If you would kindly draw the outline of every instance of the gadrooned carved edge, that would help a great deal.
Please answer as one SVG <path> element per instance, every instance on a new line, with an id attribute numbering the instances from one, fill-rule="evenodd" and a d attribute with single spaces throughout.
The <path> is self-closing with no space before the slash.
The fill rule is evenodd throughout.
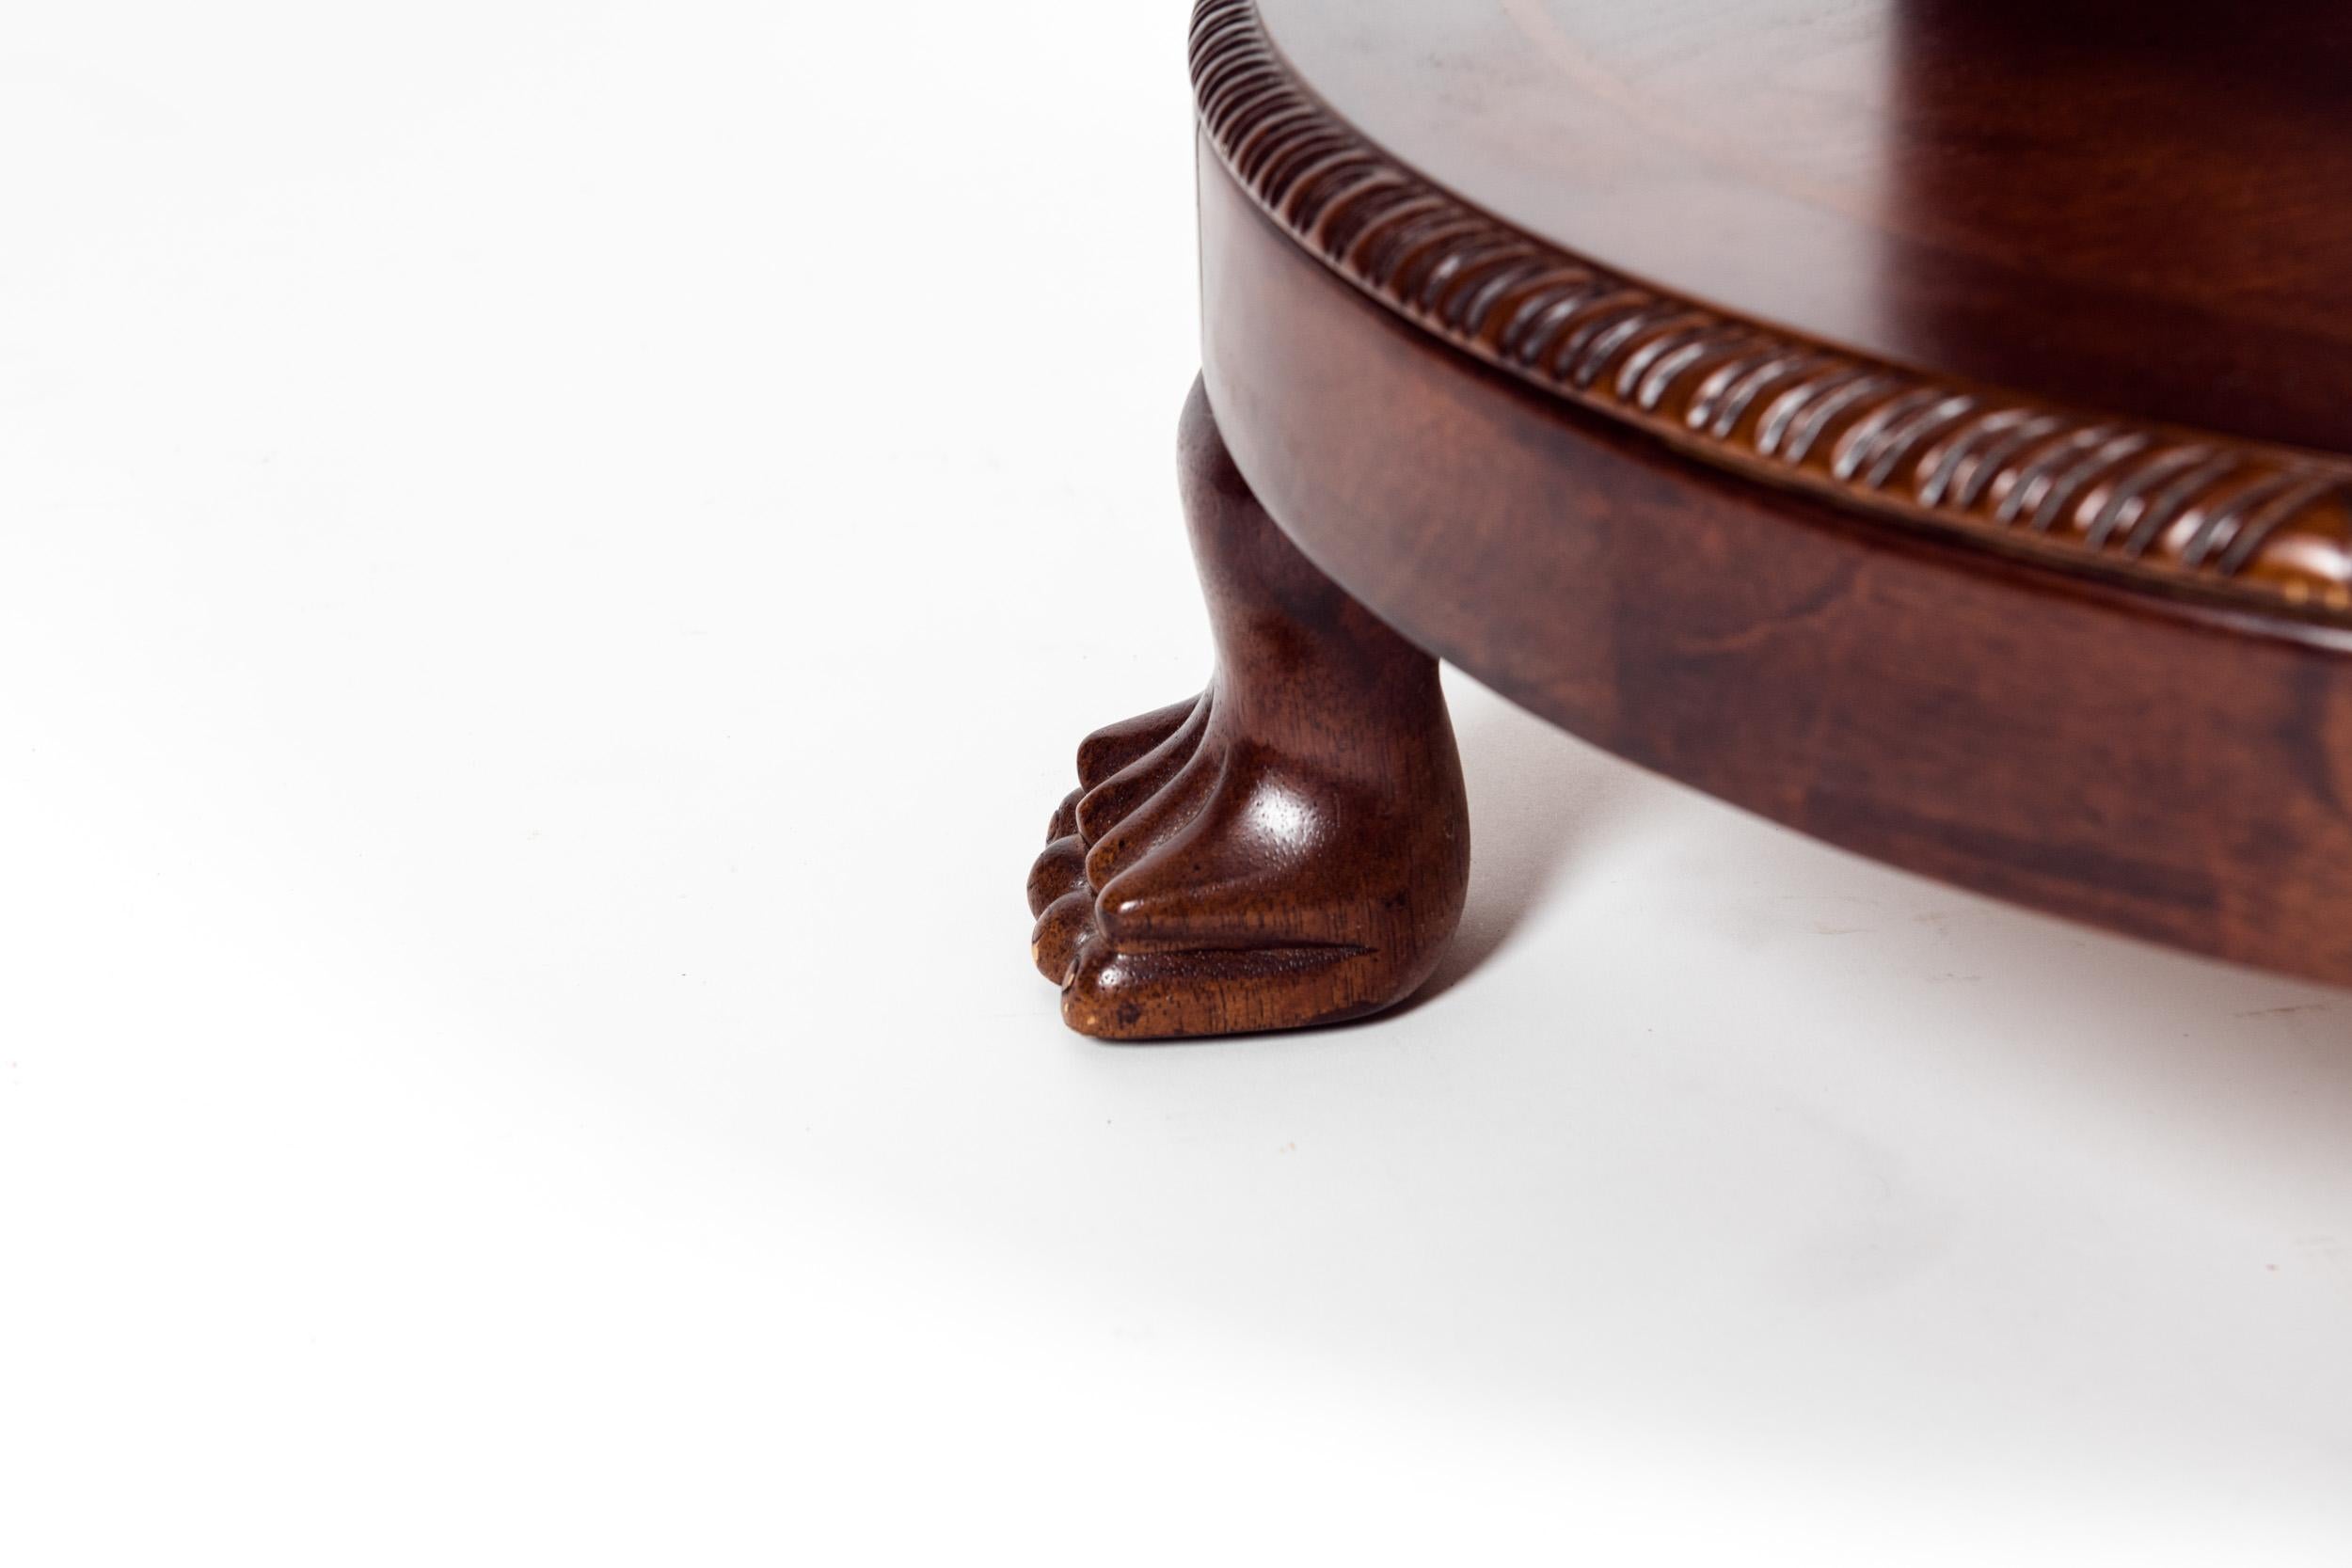
<path id="1" fill-rule="evenodd" d="M 1295 78 L 1266 34 L 1254 0 L 1199 0 L 1191 35 L 1191 63 L 1200 121 L 1223 164 L 1268 216 L 1353 286 L 1426 331 L 1536 388 L 1649 432 L 1692 455 L 1867 511 L 1941 529 L 2001 548 L 2333 618 L 2352 608 L 2352 466 L 2305 451 L 2075 409 L 1883 362 L 1670 296 L 1537 240 L 1465 203 L 1378 150 Z"/>

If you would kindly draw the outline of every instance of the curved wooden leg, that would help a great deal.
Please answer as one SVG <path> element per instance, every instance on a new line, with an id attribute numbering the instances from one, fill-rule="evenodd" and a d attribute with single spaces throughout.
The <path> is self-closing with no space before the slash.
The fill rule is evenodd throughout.
<path id="1" fill-rule="evenodd" d="M 1200 697 L 1097 732 L 1078 751 L 1080 787 L 1057 810 L 1029 883 L 1038 967 L 1064 989 L 1064 1019 L 1080 1033 L 1111 1039 L 1200 1037 L 1295 1027 L 1365 1016 L 1405 998 L 1430 974 L 1462 911 L 1469 867 L 1468 818 L 1461 771 L 1434 659 L 1390 629 L 1306 561 L 1261 508 L 1226 451 L 1202 388 L 1197 384 L 1182 422 L 1181 465 L 1187 517 L 1214 630 L 1217 667 Z"/>

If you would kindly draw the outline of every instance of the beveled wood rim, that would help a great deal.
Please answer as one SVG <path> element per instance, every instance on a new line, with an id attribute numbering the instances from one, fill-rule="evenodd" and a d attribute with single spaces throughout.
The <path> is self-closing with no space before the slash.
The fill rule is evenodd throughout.
<path id="1" fill-rule="evenodd" d="M 1199 0 L 1190 40 L 1197 109 L 1207 141 L 1239 185 L 1280 230 L 1358 291 L 1422 330 L 1546 393 L 1647 433 L 1690 456 L 1871 515 L 2070 569 L 2332 624 L 2352 624 L 2352 462 L 2291 447 L 2102 413 L 1893 363 L 1672 294 L 1518 230 L 1447 191 L 1375 146 L 1300 82 L 1268 36 L 1255 0 Z"/>

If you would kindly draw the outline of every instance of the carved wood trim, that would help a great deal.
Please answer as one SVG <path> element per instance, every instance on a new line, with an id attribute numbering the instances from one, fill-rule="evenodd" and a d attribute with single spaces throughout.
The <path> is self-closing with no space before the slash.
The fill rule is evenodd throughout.
<path id="1" fill-rule="evenodd" d="M 1353 129 L 1293 75 L 1267 35 L 1253 0 L 1199 0 L 1191 35 L 1191 63 L 1200 125 L 1221 162 L 1270 219 L 1359 291 L 1427 332 L 1543 391 L 1650 433 L 1692 456 L 1870 513 L 2066 564 L 2336 620 L 2352 608 L 2352 463 L 2281 446 L 2087 411 L 1895 365 L 1669 295 L 1505 225 L 1403 166 Z"/>

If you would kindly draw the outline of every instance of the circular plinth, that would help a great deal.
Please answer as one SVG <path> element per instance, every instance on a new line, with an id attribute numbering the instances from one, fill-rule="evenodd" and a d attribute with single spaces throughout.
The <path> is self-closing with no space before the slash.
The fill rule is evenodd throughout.
<path id="1" fill-rule="evenodd" d="M 1202 137 L 1205 345 L 1209 388 L 1235 460 L 1278 522 L 1323 570 L 1421 644 L 1612 751 L 1833 842 L 2004 896 L 2182 945 L 2339 980 L 2352 978 L 2352 470 L 2351 204 L 2339 195 L 2352 138 L 2326 123 L 2345 29 L 2315 5 L 2224 19 L 2214 8 L 1939 4 L 1555 0 L 1204 0 L 1192 37 Z"/>

